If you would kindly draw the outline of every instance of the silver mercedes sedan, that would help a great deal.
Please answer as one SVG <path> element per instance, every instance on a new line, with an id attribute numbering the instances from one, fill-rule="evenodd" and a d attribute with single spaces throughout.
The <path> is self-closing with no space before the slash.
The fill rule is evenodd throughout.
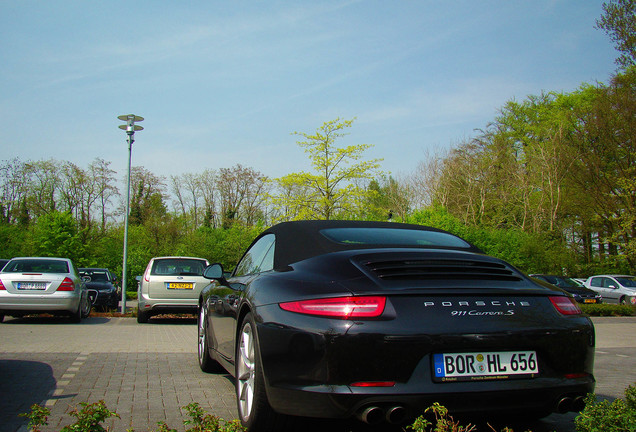
<path id="1" fill-rule="evenodd" d="M 86 286 L 73 262 L 66 258 L 32 257 L 20 257 L 11 259 L 4 267 L 0 273 L 0 323 L 4 320 L 5 315 L 20 317 L 31 314 L 49 314 L 70 316 L 73 322 L 79 322 L 90 314 L 91 304 Z"/>

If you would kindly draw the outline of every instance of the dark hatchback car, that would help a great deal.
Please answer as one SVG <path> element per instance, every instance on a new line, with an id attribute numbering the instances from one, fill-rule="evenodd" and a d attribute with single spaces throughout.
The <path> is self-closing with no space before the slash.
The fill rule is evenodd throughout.
<path id="1" fill-rule="evenodd" d="M 346 418 L 354 416 L 369 424 L 406 422 L 437 401 L 455 413 L 509 412 L 531 417 L 582 409 L 584 396 L 595 389 L 593 372 L 595 335 L 590 319 L 582 314 L 576 302 L 562 290 L 536 282 L 503 261 L 486 255 L 464 240 L 446 232 L 417 225 L 376 222 L 331 221 L 300 221 L 278 224 L 264 231 L 249 247 L 230 276 L 224 275 L 221 264 L 209 265 L 203 274 L 213 282 L 201 292 L 198 323 L 198 359 L 202 371 L 219 372 L 221 366 L 235 377 L 239 419 L 250 432 L 269 429 L 274 424 L 283 424 L 288 416 Z"/>
<path id="2" fill-rule="evenodd" d="M 96 309 L 108 310 L 117 308 L 119 304 L 121 290 L 117 286 L 117 281 L 115 276 L 108 268 L 81 268 L 77 270 L 84 280 L 93 304 Z"/>
<path id="3" fill-rule="evenodd" d="M 561 276 L 538 274 L 532 274 L 531 277 L 547 282 L 564 290 L 571 294 L 577 302 L 587 304 L 602 303 L 602 296 L 598 293 L 582 285 L 582 284 L 571 278 Z"/>

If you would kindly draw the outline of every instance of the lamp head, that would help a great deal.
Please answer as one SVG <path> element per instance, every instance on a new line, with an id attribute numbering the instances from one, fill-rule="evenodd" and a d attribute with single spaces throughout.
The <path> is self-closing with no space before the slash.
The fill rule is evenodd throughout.
<path id="1" fill-rule="evenodd" d="M 136 131 L 143 130 L 143 127 L 135 125 L 135 122 L 140 122 L 144 120 L 144 118 L 140 116 L 137 116 L 133 114 L 129 114 L 123 115 L 118 116 L 118 120 L 126 121 L 127 125 L 120 125 L 119 128 L 125 130 L 128 134 L 132 134 Z"/>

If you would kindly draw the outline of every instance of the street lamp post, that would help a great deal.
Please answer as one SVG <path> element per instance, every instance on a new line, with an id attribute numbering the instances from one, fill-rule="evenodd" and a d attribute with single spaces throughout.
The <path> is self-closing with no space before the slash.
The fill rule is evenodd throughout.
<path id="1" fill-rule="evenodd" d="M 124 315 L 126 311 L 127 262 L 128 225 L 130 198 L 131 174 L 131 167 L 132 145 L 134 141 L 134 135 L 135 131 L 143 130 L 143 127 L 134 124 L 137 122 L 141 122 L 145 118 L 131 114 L 118 116 L 118 119 L 126 122 L 126 125 L 119 125 L 119 128 L 126 131 L 127 137 L 129 157 L 128 162 L 127 189 L 125 217 L 125 226 L 123 252 L 122 290 L 121 297 L 121 311 Z"/>

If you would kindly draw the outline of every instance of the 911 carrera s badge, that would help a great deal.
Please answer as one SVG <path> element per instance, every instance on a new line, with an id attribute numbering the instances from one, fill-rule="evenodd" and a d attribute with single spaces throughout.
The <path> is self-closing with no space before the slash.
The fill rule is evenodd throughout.
<path id="1" fill-rule="evenodd" d="M 424 308 L 435 307 L 440 307 L 449 311 L 452 317 L 487 316 L 508 316 L 515 315 L 517 309 L 531 307 L 531 303 L 527 301 L 513 300 L 490 299 L 488 300 L 473 300 L 443 301 L 424 301 Z"/>

